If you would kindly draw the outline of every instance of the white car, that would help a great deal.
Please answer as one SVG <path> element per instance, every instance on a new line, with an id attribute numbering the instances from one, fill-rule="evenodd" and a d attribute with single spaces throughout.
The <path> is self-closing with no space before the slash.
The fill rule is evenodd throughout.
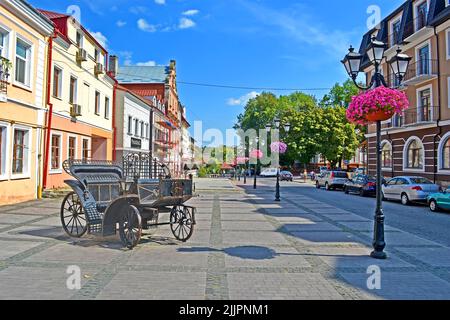
<path id="1" fill-rule="evenodd" d="M 276 168 L 266 168 L 268 169 L 264 169 L 261 173 L 260 176 L 263 177 L 276 177 L 278 172 L 278 169 Z"/>

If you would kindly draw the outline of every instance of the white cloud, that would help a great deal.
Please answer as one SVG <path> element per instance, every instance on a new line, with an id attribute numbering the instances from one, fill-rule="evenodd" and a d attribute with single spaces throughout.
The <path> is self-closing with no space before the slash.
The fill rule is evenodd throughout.
<path id="1" fill-rule="evenodd" d="M 148 61 L 146 62 L 140 62 L 136 63 L 136 66 L 156 66 L 156 62 L 154 61 Z"/>
<path id="2" fill-rule="evenodd" d="M 193 16 L 198 14 L 199 12 L 199 10 L 195 9 L 190 9 L 192 10 L 188 10 L 182 13 L 183 15 L 188 16 Z"/>
<path id="3" fill-rule="evenodd" d="M 155 3 L 159 5 L 165 5 L 166 3 L 166 1 L 164 0 L 154 0 Z"/>
<path id="4" fill-rule="evenodd" d="M 108 40 L 101 32 L 93 32 L 88 30 L 91 35 L 99 42 L 99 44 L 105 48 L 107 48 L 107 44 Z"/>
<path id="5" fill-rule="evenodd" d="M 250 99 L 256 98 L 259 94 L 258 92 L 254 91 L 252 91 L 247 94 L 242 96 L 238 98 L 231 98 L 227 100 L 227 104 L 231 106 L 245 106 Z"/>
<path id="6" fill-rule="evenodd" d="M 138 28 L 143 31 L 152 33 L 157 31 L 157 27 L 155 25 L 149 24 L 146 20 L 141 18 L 137 22 Z"/>
<path id="7" fill-rule="evenodd" d="M 127 22 L 120 20 L 119 19 L 116 23 L 116 24 L 118 27 L 122 27 L 126 25 L 127 23 Z"/>
<path id="8" fill-rule="evenodd" d="M 123 65 L 128 66 L 132 64 L 132 59 L 133 53 L 130 51 L 122 51 L 118 53 L 120 57 L 124 59 Z"/>
<path id="9" fill-rule="evenodd" d="M 187 18 L 181 18 L 179 22 L 179 26 L 177 26 L 181 29 L 186 29 L 190 28 L 195 27 L 196 23 L 192 20 Z"/>

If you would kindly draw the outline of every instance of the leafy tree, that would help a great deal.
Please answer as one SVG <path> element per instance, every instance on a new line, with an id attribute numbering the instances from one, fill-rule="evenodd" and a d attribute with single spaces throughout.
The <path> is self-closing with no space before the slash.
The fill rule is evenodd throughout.
<path id="1" fill-rule="evenodd" d="M 347 108 L 351 101 L 352 97 L 356 95 L 360 92 L 359 88 L 354 84 L 352 80 L 349 79 L 342 84 L 336 83 L 330 91 L 330 92 L 323 97 L 320 103 L 321 106 L 338 106 Z"/>

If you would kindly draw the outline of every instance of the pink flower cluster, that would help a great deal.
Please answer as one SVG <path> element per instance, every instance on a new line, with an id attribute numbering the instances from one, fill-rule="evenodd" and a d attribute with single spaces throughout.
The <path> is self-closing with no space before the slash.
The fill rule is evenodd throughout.
<path id="1" fill-rule="evenodd" d="M 270 147 L 272 152 L 282 154 L 286 153 L 287 149 L 287 145 L 284 142 L 278 141 L 276 142 L 271 143 Z"/>
<path id="2" fill-rule="evenodd" d="M 261 150 L 255 149 L 250 152 L 250 157 L 256 159 L 261 159 L 263 156 L 263 152 Z"/>
<path id="3" fill-rule="evenodd" d="M 248 160 L 249 162 L 249 158 L 245 157 L 237 157 L 236 159 L 236 163 L 239 164 L 245 164 Z"/>
<path id="4" fill-rule="evenodd" d="M 380 111 L 384 111 L 386 115 L 402 114 L 409 106 L 409 102 L 405 93 L 399 90 L 387 88 L 382 86 L 365 92 L 353 97 L 346 113 L 347 119 L 351 122 L 358 124 L 364 125 L 368 122 L 366 118 L 368 114 Z"/>

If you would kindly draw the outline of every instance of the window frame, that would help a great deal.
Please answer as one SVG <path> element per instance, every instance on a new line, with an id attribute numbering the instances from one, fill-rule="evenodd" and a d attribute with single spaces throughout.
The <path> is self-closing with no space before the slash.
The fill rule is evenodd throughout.
<path id="1" fill-rule="evenodd" d="M 97 90 L 95 90 L 95 96 L 94 94 L 95 99 L 94 110 L 96 115 L 100 116 L 101 110 L 101 93 Z"/>
<path id="2" fill-rule="evenodd" d="M 391 170 L 393 166 L 393 150 L 392 143 L 386 140 L 385 140 L 381 142 L 382 150 L 382 170 L 387 171 L 387 170 Z M 384 146 L 388 145 L 390 150 L 389 151 L 390 162 L 390 166 L 386 166 L 385 164 L 385 160 L 383 157 L 385 153 Z"/>
<path id="3" fill-rule="evenodd" d="M 421 140 L 421 139 L 416 136 L 411 136 L 406 142 L 404 146 L 403 155 L 403 171 L 408 172 L 425 172 L 426 164 L 425 152 L 425 148 Z M 411 145 L 414 141 L 418 143 L 421 148 L 421 152 L 419 154 L 422 158 L 422 166 L 421 168 L 417 167 L 409 167 L 409 161 L 410 163 L 409 155 L 410 147 Z"/>
<path id="4" fill-rule="evenodd" d="M 82 147 L 81 152 L 82 152 L 81 156 L 81 160 L 85 161 L 90 159 L 91 145 L 91 139 L 84 137 L 82 137 Z M 85 149 L 85 145 L 84 142 L 87 141 L 87 149 Z M 85 157 L 85 153 L 87 150 L 87 157 Z"/>
<path id="5" fill-rule="evenodd" d="M 13 60 L 14 66 L 14 83 L 15 85 L 26 89 L 31 90 L 33 81 L 32 77 L 33 63 L 33 43 L 29 41 L 23 37 L 18 34 L 17 33 L 16 38 L 14 52 L 14 62 Z M 25 68 L 24 73 L 25 71 L 24 79 L 25 83 L 20 82 L 17 78 L 17 58 L 25 62 Z M 23 43 L 26 47 L 26 57 L 25 59 L 17 54 L 17 48 L 18 42 Z"/>
<path id="6" fill-rule="evenodd" d="M 5 58 L 11 61 L 10 56 L 11 51 L 10 44 L 11 29 L 7 28 L 7 27 L 0 23 L 0 33 L 3 35 L 3 39 L 2 52 L 0 55 L 0 56 Z"/>
<path id="7" fill-rule="evenodd" d="M 50 154 L 49 165 L 50 171 L 49 169 L 49 174 L 57 174 L 62 173 L 62 134 L 58 132 L 53 132 L 51 133 L 50 146 Z M 58 167 L 54 168 L 53 165 L 54 150 L 53 141 L 53 137 L 58 137 L 59 139 L 58 148 L 59 154 L 58 163 Z"/>
<path id="8" fill-rule="evenodd" d="M 62 99 L 63 79 L 63 69 L 57 65 L 54 65 L 53 68 L 53 78 L 52 76 L 53 84 L 52 96 L 58 99 Z M 56 87 L 56 80 L 55 82 L 56 71 L 59 71 L 59 76 L 57 86 L 59 87 Z M 55 94 L 55 89 L 58 88 L 58 94 Z"/>
<path id="9" fill-rule="evenodd" d="M 78 78 L 75 76 L 71 74 L 69 80 L 69 96 L 68 100 L 70 104 L 75 105 L 73 104 L 78 104 Z M 73 93 L 72 90 L 72 80 L 75 80 L 75 83 Z M 72 96 L 73 94 L 73 98 Z"/>
<path id="10" fill-rule="evenodd" d="M 74 155 L 73 159 L 78 159 L 78 138 L 76 135 L 68 134 L 67 137 L 67 159 L 71 159 L 70 156 L 70 143 L 71 139 L 75 139 L 74 151 Z"/>
<path id="11" fill-rule="evenodd" d="M 110 98 L 107 96 L 105 96 L 104 103 L 104 108 L 105 106 L 104 113 L 104 118 L 108 120 L 110 119 Z"/>
<path id="12" fill-rule="evenodd" d="M 26 126 L 20 125 L 12 125 L 12 139 L 10 149 L 11 149 L 10 166 L 11 180 L 20 179 L 25 179 L 31 177 L 31 149 L 32 147 L 31 142 L 32 128 Z M 24 148 L 22 162 L 23 160 L 23 171 L 19 173 L 14 172 L 14 168 L 15 134 L 16 130 L 20 130 L 25 132 L 24 141 Z"/>
<path id="13" fill-rule="evenodd" d="M 0 122 L 0 181 L 7 180 L 8 180 L 9 176 L 8 167 L 9 152 L 10 136 L 10 126 L 8 123 L 4 122 Z"/>

